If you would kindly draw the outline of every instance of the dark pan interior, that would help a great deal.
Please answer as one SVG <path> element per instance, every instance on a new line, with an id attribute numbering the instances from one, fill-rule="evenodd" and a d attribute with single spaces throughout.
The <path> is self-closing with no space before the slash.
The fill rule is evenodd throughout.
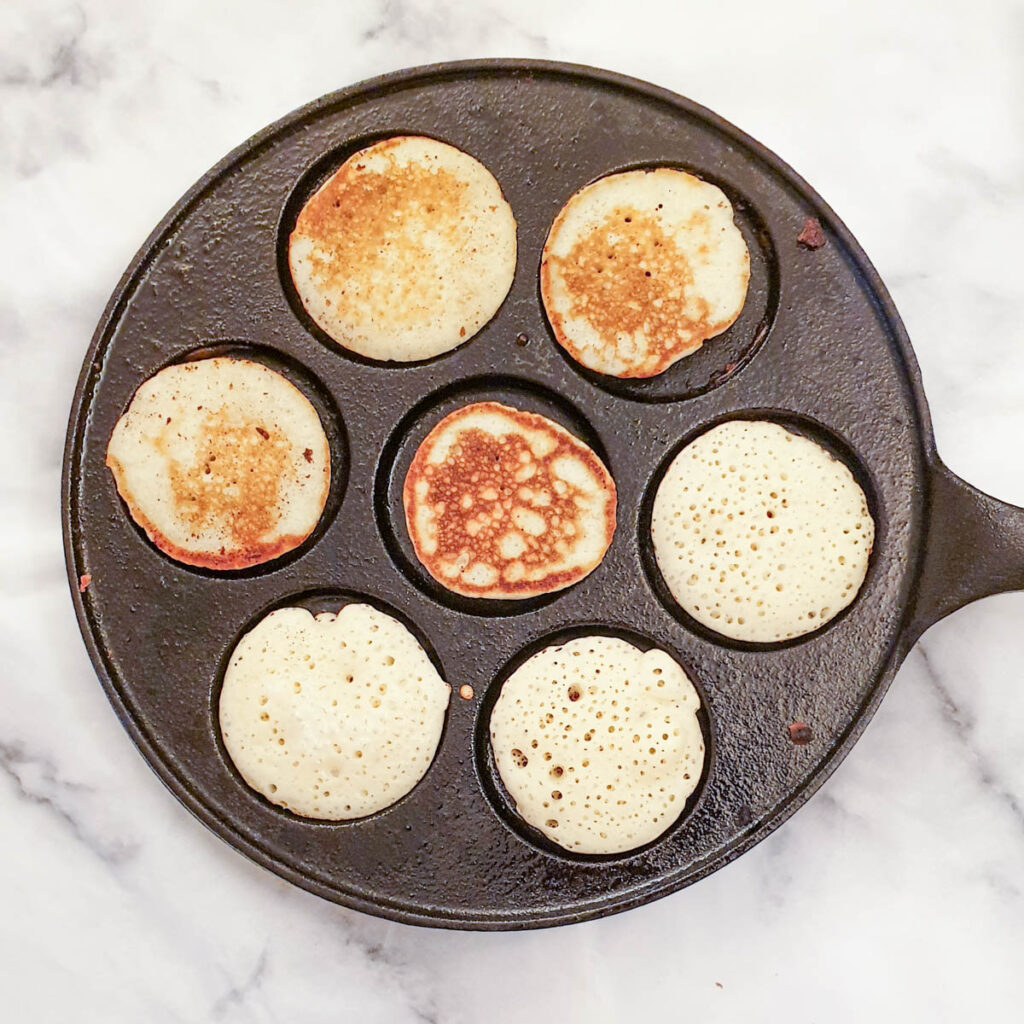
<path id="1" fill-rule="evenodd" d="M 678 889 L 729 861 L 785 819 L 821 782 L 855 740 L 896 667 L 894 654 L 921 546 L 925 441 L 919 379 L 901 326 L 876 275 L 845 228 L 815 194 L 775 157 L 703 109 L 653 87 L 589 69 L 525 62 L 487 61 L 401 73 L 324 98 L 249 141 L 193 188 L 151 237 L 113 296 L 86 360 L 71 420 L 65 469 L 65 526 L 71 576 L 89 572 L 93 583 L 75 599 L 87 644 L 112 703 L 155 771 L 199 818 L 251 858 L 322 896 L 359 909 L 414 923 L 477 928 L 517 928 L 563 923 L 614 912 Z M 347 354 L 323 336 L 301 311 L 287 278 L 284 247 L 299 204 L 339 160 L 369 141 L 402 132 L 432 135 L 474 154 L 496 175 L 518 219 L 519 267 L 509 297 L 482 333 L 453 352 L 418 364 L 385 367 Z M 868 491 L 878 528 L 872 567 L 858 600 L 836 621 L 801 641 L 762 649 L 728 643 L 686 619 L 652 573 L 644 518 L 659 471 L 681 442 L 723 419 L 753 411 L 811 431 L 843 455 Z M 454 690 L 442 743 L 426 776 L 402 802 L 364 820 L 336 824 L 312 823 L 282 811 L 248 789 L 224 756 L 215 715 L 222 674 L 234 642 L 266 609 L 299 600 L 324 607 L 363 597 L 403 617 L 421 637 Z M 244 573 L 196 572 L 159 554 L 126 515 L 103 460 L 109 434 L 137 387 L 157 369 L 224 340 L 284 369 L 329 420 L 335 472 L 328 512 L 316 534 L 292 555 Z M 702 692 L 709 759 L 703 782 L 678 823 L 659 840 L 627 856 L 591 859 L 566 855 L 519 822 L 501 791 L 490 760 L 486 716 L 505 672 L 546 639 L 585 629 L 633 637 L 675 653 Z M 538 266 L 548 227 L 561 206 L 577 188 L 613 170 L 648 165 L 680 166 L 718 183 L 732 199 L 753 257 L 748 307 L 730 330 L 653 381 L 614 381 L 582 371 L 553 341 L 539 301 Z M 590 577 L 555 596 L 493 605 L 448 594 L 427 577 L 412 556 L 401 513 L 400 482 L 418 439 L 451 407 L 486 396 L 550 414 L 594 446 L 617 480 L 619 525 L 609 555 Z M 815 252 L 795 241 L 808 215 L 821 218 L 829 243 Z M 795 747 L 785 726 L 798 718 L 811 724 L 813 740 Z M 456 696 L 462 683 L 474 686 L 472 701 Z"/>

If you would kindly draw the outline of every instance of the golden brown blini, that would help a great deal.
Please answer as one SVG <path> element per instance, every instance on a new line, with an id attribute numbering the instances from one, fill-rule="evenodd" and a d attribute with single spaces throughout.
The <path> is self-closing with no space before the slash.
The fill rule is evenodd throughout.
<path id="1" fill-rule="evenodd" d="M 317 526 L 327 500 L 331 474 L 329 445 L 315 408 L 289 380 L 261 363 L 238 358 L 217 357 L 169 366 L 142 384 L 112 432 L 105 459 L 131 515 L 160 550 L 186 564 L 221 570 L 242 568 L 271 560 L 301 544 Z"/>
<path id="2" fill-rule="evenodd" d="M 420 445 L 405 477 L 403 496 L 407 527 L 419 561 L 440 584 L 461 595 L 496 599 L 523 598 L 562 589 L 582 579 L 599 564 L 612 540 L 616 519 L 616 486 L 597 454 L 580 440 L 546 417 L 493 402 L 479 402 L 454 411 L 437 424 Z"/>
<path id="3" fill-rule="evenodd" d="M 350 157 L 304 205 L 289 240 L 289 268 L 298 294 L 309 315 L 338 344 L 369 359 L 404 362 L 432 357 L 467 342 L 494 315 L 511 286 L 516 266 L 516 223 L 494 176 L 472 156 L 446 144 L 424 137 L 395 137 L 374 144 Z"/>
<path id="4" fill-rule="evenodd" d="M 720 189 L 688 173 L 668 168 L 624 172 L 600 179 L 577 192 L 555 218 L 545 245 L 541 267 L 542 299 L 557 340 L 575 360 L 593 371 L 624 378 L 658 375 L 734 323 L 744 305 L 750 273 L 750 259 L 744 238 L 734 222 L 732 206 Z"/>

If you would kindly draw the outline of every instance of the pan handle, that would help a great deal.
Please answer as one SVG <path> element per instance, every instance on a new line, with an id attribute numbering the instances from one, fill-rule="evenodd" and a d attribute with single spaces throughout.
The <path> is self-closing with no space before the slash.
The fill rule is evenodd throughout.
<path id="1" fill-rule="evenodd" d="M 911 645 L 929 627 L 950 613 L 977 599 L 1008 591 L 1024 589 L 1024 509 L 999 500 L 984 493 L 957 476 L 933 454 L 931 468 L 927 541 L 911 622 L 906 635 Z"/>

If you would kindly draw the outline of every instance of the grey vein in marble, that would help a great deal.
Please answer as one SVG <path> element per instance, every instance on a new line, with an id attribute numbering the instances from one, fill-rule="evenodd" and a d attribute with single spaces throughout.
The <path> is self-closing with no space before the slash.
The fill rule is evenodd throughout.
<path id="1" fill-rule="evenodd" d="M 235 1009 L 244 1009 L 250 998 L 256 994 L 260 988 L 267 970 L 268 960 L 268 949 L 264 947 L 247 977 L 238 984 L 232 984 L 225 993 L 217 998 L 211 1009 L 211 1017 L 215 1020 L 223 1019 L 229 1012 Z"/>
<path id="2" fill-rule="evenodd" d="M 87 27 L 86 14 L 80 6 L 72 10 L 71 23 L 55 33 L 41 66 L 34 67 L 27 63 L 18 63 L 9 52 L 5 54 L 4 66 L 0 70 L 0 86 L 12 86 L 45 89 L 62 82 L 73 87 L 95 84 L 99 76 L 99 64 L 84 50 L 83 41 Z"/>
<path id="3" fill-rule="evenodd" d="M 107 865 L 115 868 L 138 856 L 138 845 L 96 834 L 75 811 L 69 796 L 89 790 L 87 786 L 70 782 L 62 778 L 55 762 L 46 756 L 27 752 L 21 743 L 0 741 L 0 773 L 10 781 L 18 799 L 42 809 L 77 841 Z"/>
<path id="4" fill-rule="evenodd" d="M 405 46 L 428 55 L 432 48 L 444 43 L 454 31 L 475 39 L 482 47 L 499 39 L 513 38 L 519 41 L 519 52 L 525 46 L 531 55 L 545 55 L 550 48 L 544 36 L 525 27 L 508 16 L 498 7 L 452 3 L 425 3 L 420 0 L 384 0 L 379 5 L 379 19 L 362 32 L 362 42 Z"/>
<path id="5" fill-rule="evenodd" d="M 941 672 L 931 658 L 926 641 L 920 640 L 913 651 L 924 668 L 927 680 L 939 703 L 943 720 L 961 748 L 981 785 L 1009 814 L 1024 840 L 1024 807 L 1021 800 L 1006 784 L 974 739 L 973 728 L 969 712 L 957 704 L 943 680 Z"/>

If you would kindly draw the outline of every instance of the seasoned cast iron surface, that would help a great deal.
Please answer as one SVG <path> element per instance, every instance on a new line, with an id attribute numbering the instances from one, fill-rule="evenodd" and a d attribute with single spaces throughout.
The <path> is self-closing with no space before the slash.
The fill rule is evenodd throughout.
<path id="1" fill-rule="evenodd" d="M 916 370 L 891 304 L 855 242 L 814 193 L 774 157 L 704 110 L 660 90 L 601 72 L 524 62 L 480 62 L 400 74 L 327 97 L 248 142 L 195 187 L 151 238 L 113 297 L 86 362 L 69 433 L 65 493 L 70 572 L 93 576 L 78 604 L 86 640 L 114 706 L 150 763 L 192 811 L 240 850 L 298 884 L 349 906 L 415 923 L 492 928 L 562 923 L 623 909 L 679 888 L 725 863 L 777 825 L 812 792 L 851 745 L 896 667 L 894 653 L 922 542 L 923 416 Z M 519 260 L 515 283 L 501 310 L 477 337 L 451 354 L 407 367 L 370 364 L 331 344 L 301 311 L 284 269 L 288 234 L 302 200 L 347 154 L 379 137 L 405 133 L 433 135 L 481 159 L 498 179 L 518 221 Z M 658 476 L 682 442 L 733 414 L 773 416 L 822 440 L 845 457 L 869 493 L 878 530 L 869 576 L 856 603 L 832 624 L 800 641 L 760 650 L 718 639 L 689 620 L 669 598 L 650 555 L 645 526 Z M 421 783 L 396 806 L 361 821 L 331 824 L 303 820 L 269 804 L 243 783 L 220 745 L 215 707 L 232 645 L 271 607 L 300 601 L 328 608 L 354 598 L 368 599 L 409 621 L 454 688 L 439 754 Z M 564 854 L 520 823 L 504 799 L 488 750 L 486 715 L 504 675 L 545 641 L 583 628 L 621 634 L 668 650 L 689 669 L 703 697 L 709 754 L 705 777 L 681 821 L 661 839 L 633 855 L 591 860 Z M 104 464 L 106 441 L 137 387 L 161 367 L 213 346 L 227 346 L 281 368 L 316 403 L 330 435 L 335 476 L 324 522 L 303 548 L 277 561 L 230 575 L 194 570 L 160 555 L 128 517 Z M 621 382 L 584 372 L 555 345 L 540 306 L 537 269 L 547 229 L 561 206 L 578 187 L 608 172 L 658 164 L 682 167 L 720 185 L 730 197 L 753 258 L 750 292 L 743 314 L 731 329 L 657 379 Z M 618 486 L 618 531 L 603 564 L 579 585 L 545 598 L 497 604 L 458 597 L 435 584 L 413 558 L 401 513 L 401 479 L 416 444 L 445 412 L 485 397 L 550 414 L 592 444 L 605 460 Z M 829 243 L 815 252 L 795 242 L 807 216 L 821 217 Z M 812 743 L 794 746 L 785 727 L 796 718 L 811 724 Z M 456 695 L 464 682 L 477 692 L 470 702 Z"/>

